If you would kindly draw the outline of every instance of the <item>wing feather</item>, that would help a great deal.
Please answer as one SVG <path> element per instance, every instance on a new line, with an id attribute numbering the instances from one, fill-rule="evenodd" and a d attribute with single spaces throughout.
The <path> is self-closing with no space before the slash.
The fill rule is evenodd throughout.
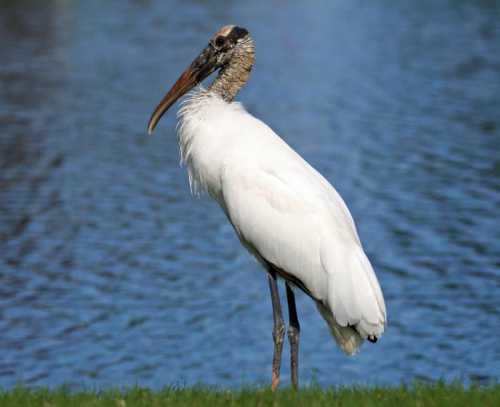
<path id="1" fill-rule="evenodd" d="M 345 203 L 332 185 L 294 151 L 265 124 L 249 115 L 242 122 L 243 126 L 238 141 L 239 150 L 234 150 L 226 163 L 221 182 L 222 195 L 219 201 L 243 244 L 259 259 L 272 264 L 299 280 L 312 295 L 340 345 L 348 353 L 354 353 L 361 342 L 361 338 L 381 336 L 386 323 L 386 310 L 381 290 L 373 269 L 362 248 L 354 222 Z M 361 336 L 359 340 L 353 337 L 354 333 Z M 349 327 L 354 327 L 355 331 L 350 332 Z"/>

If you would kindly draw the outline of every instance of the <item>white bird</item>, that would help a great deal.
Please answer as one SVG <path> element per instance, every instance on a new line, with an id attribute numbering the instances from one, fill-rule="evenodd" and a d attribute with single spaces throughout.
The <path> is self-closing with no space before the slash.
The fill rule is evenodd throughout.
<path id="1" fill-rule="evenodd" d="M 247 112 L 241 104 L 232 100 L 247 80 L 254 62 L 254 43 L 246 29 L 231 25 L 222 28 L 211 38 L 207 46 L 180 77 L 154 111 L 148 125 L 150 135 L 161 117 L 173 103 L 216 70 L 219 74 L 208 89 L 197 87 L 179 110 L 179 142 L 182 160 L 187 166 L 191 191 L 208 193 L 222 208 L 244 247 L 259 261 L 267 272 L 272 300 L 274 325 L 273 329 L 274 351 L 272 370 L 272 389 L 276 389 L 280 380 L 281 354 L 285 331 L 278 291 L 277 276 L 285 280 L 289 314 L 288 335 L 291 347 L 291 379 L 293 387 L 298 388 L 298 349 L 300 328 L 296 311 L 293 287 L 299 288 L 314 300 L 320 313 L 327 323 L 336 342 L 347 355 L 356 353 L 365 338 L 374 343 L 383 333 L 387 319 L 384 298 L 375 273 L 363 249 L 353 220 L 345 203 L 330 183 L 264 123 Z"/>

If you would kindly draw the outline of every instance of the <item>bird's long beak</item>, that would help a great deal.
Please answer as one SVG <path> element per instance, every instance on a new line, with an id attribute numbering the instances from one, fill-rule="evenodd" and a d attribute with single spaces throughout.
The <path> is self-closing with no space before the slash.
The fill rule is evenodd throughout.
<path id="1" fill-rule="evenodd" d="M 148 133 L 152 134 L 156 126 L 163 115 L 177 100 L 212 73 L 217 67 L 217 57 L 215 49 L 209 44 L 191 64 L 182 74 L 158 105 L 154 111 L 148 123 Z"/>

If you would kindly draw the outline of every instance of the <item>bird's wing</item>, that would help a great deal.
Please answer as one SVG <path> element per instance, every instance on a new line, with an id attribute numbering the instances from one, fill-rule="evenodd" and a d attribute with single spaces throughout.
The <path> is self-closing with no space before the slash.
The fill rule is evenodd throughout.
<path id="1" fill-rule="evenodd" d="M 271 172 L 264 170 L 257 172 L 244 170 L 240 171 L 232 169 L 225 174 L 223 182 L 223 199 L 226 213 L 241 241 L 253 254 L 280 269 L 285 271 L 301 281 L 314 298 L 319 298 L 323 296 L 322 290 L 326 276 L 321 270 L 319 254 L 320 242 L 320 235 L 314 232 L 313 224 L 319 221 L 313 205 L 292 190 Z"/>
<path id="2" fill-rule="evenodd" d="M 224 173 L 222 181 L 222 205 L 243 244 L 258 257 L 290 274 L 301 282 L 315 299 L 328 306 L 341 326 L 351 325 L 358 326 L 362 336 L 373 335 L 380 336 L 385 322 L 385 305 L 376 276 L 362 248 L 351 216 L 343 200 L 328 182 L 285 144 L 283 147 L 269 144 L 267 153 L 274 160 L 254 159 L 232 163 Z"/>

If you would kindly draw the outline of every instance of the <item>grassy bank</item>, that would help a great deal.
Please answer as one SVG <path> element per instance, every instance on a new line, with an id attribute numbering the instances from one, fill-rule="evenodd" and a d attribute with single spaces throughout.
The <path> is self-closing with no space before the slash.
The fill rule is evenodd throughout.
<path id="1" fill-rule="evenodd" d="M 136 388 L 125 391 L 85 392 L 70 392 L 64 389 L 54 390 L 31 390 L 20 388 L 8 391 L 0 391 L 0 406 L 111 406 L 116 407 L 139 406 L 269 406 L 398 406 L 500 406 L 500 385 L 466 388 L 458 384 L 447 385 L 440 383 L 432 385 L 416 385 L 408 387 L 390 388 L 375 388 L 371 389 L 355 388 L 321 389 L 312 387 L 303 389 L 298 392 L 286 389 L 273 393 L 267 389 L 248 389 L 233 391 L 228 391 L 204 388 L 193 388 L 179 389 L 169 388 L 156 392 L 145 389 Z"/>

